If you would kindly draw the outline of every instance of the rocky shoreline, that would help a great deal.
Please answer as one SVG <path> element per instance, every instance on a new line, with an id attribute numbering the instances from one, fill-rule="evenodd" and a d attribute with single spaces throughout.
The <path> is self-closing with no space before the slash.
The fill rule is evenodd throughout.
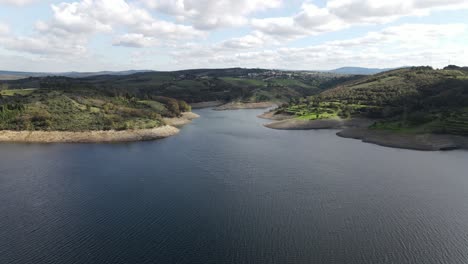
<path id="1" fill-rule="evenodd" d="M 166 125 L 150 129 L 139 129 L 118 131 L 114 130 L 104 131 L 82 131 L 78 132 L 66 131 L 12 131 L 8 130 L 0 131 L 0 142 L 31 143 L 110 143 L 125 142 L 146 141 L 160 139 L 176 135 L 180 132 L 179 127 L 189 123 L 194 119 L 199 117 L 197 114 L 189 112 L 184 112 L 180 118 L 170 118 L 164 119 Z"/>
<path id="2" fill-rule="evenodd" d="M 175 135 L 179 133 L 179 129 L 175 127 L 166 125 L 164 126 L 151 129 L 131 130 L 117 131 L 113 130 L 105 131 L 87 131 L 79 132 L 57 131 L 0 131 L 0 142 L 34 143 L 101 143 L 122 142 L 145 141 L 159 139 Z"/>
<path id="3" fill-rule="evenodd" d="M 195 119 L 200 117 L 200 116 L 192 112 L 184 112 L 181 117 L 171 118 L 165 118 L 163 119 L 167 126 L 168 125 L 178 127 L 180 127 L 190 123 Z"/>
<path id="4" fill-rule="evenodd" d="M 387 147 L 407 149 L 427 151 L 436 151 L 460 149 L 468 149 L 468 138 L 460 136 L 439 134 L 414 134 L 398 133 L 387 131 L 377 130 L 373 130 L 365 128 L 346 128 L 336 134 L 339 136 L 345 138 L 349 138 L 361 140 L 365 142 Z"/>

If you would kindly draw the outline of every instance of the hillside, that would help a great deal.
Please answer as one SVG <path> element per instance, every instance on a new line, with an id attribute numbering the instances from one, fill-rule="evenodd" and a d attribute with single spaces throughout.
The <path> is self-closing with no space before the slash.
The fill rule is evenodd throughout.
<path id="1" fill-rule="evenodd" d="M 98 91 L 90 89 L 84 89 L 71 91 L 61 90 L 35 89 L 24 89 L 20 90 L 0 90 L 0 130 L 16 130 L 75 131 L 145 129 L 158 127 L 164 124 L 163 117 L 179 117 L 183 111 L 190 111 L 190 107 L 185 102 L 165 97 L 152 97 L 144 100 L 129 96 L 109 96 Z"/>
<path id="2" fill-rule="evenodd" d="M 273 71 L 268 70 L 232 68 L 233 69 L 205 69 L 170 72 L 146 72 L 127 75 L 102 75 L 83 78 L 74 78 L 59 76 L 35 77 L 0 82 L 0 130 L 53 130 L 64 131 L 107 130 L 111 129 L 122 130 L 131 128 L 141 129 L 157 127 L 164 124 L 164 117 L 176 117 L 185 111 L 191 111 L 187 103 L 211 101 L 218 101 L 243 103 L 272 102 L 284 102 L 290 99 L 313 95 L 343 82 L 356 79 L 356 76 L 325 73 L 312 73 Z"/>
<path id="3" fill-rule="evenodd" d="M 313 95 L 343 82 L 356 79 L 355 75 L 343 75 L 330 73 L 277 71 L 258 69 L 251 69 L 233 68 L 231 69 L 204 69 L 169 72 L 148 72 L 122 76 L 108 75 L 95 76 L 84 78 L 50 77 L 30 78 L 5 82 L 3 85 L 10 89 L 22 89 L 27 88 L 69 90 L 85 88 L 91 88 L 99 90 L 111 96 L 115 96 L 128 94 L 140 98 L 151 96 L 167 96 L 192 103 L 197 102 L 221 100 L 219 101 L 239 101 L 252 102 L 275 101 L 287 101 L 291 98 Z"/>
<path id="4" fill-rule="evenodd" d="M 348 82 L 323 92 L 318 95 L 299 100 L 295 100 L 281 107 L 277 112 L 292 114 L 301 119 L 309 120 L 335 118 L 364 117 L 378 120 L 371 128 L 406 132 L 411 133 L 442 133 L 460 135 L 468 135 L 468 69 L 455 66 L 449 66 L 441 70 L 435 70 L 429 67 L 417 67 L 393 70 Z"/>
<path id="5" fill-rule="evenodd" d="M 340 68 L 329 71 L 331 72 L 341 74 L 345 74 L 364 75 L 370 75 L 379 73 L 391 70 L 393 69 L 385 68 L 384 69 L 378 68 L 374 68 L 354 67 L 342 67 Z"/>

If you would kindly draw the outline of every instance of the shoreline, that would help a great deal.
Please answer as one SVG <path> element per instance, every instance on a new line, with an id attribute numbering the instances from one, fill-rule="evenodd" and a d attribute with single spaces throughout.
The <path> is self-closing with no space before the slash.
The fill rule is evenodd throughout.
<path id="1" fill-rule="evenodd" d="M 263 125 L 268 128 L 280 130 L 304 130 L 325 129 L 340 129 L 343 125 L 343 121 L 338 119 L 311 120 L 303 120 L 292 118 L 286 119 L 266 124 Z"/>
<path id="2" fill-rule="evenodd" d="M 275 114 L 275 112 L 273 111 L 269 111 L 257 116 L 258 118 L 270 120 L 279 121 L 290 119 L 294 118 L 295 117 L 290 115 L 284 114 Z"/>
<path id="3" fill-rule="evenodd" d="M 196 119 L 200 117 L 199 115 L 192 112 L 183 112 L 181 117 L 169 118 L 163 118 L 163 120 L 166 124 L 167 125 L 177 127 L 181 127 L 192 122 L 192 120 Z"/>
<path id="4" fill-rule="evenodd" d="M 115 130 L 77 131 L 23 131 L 1 130 L 0 133 L 0 143 L 118 143 L 144 141 L 148 141 L 160 139 L 176 135 L 180 132 L 180 127 L 192 122 L 192 120 L 200 117 L 197 114 L 189 112 L 184 112 L 181 117 L 175 118 L 163 118 L 166 125 L 149 129 L 133 129 L 119 131 Z"/>
<path id="5" fill-rule="evenodd" d="M 105 131 L 101 130 L 95 131 L 72 132 L 68 131 L 14 131 L 6 130 L 0 131 L 0 142 L 5 143 L 9 142 L 14 143 L 110 143 L 127 142 L 146 141 L 160 139 L 172 136 L 178 134 L 181 130 L 172 126 L 167 125 L 151 129 L 126 130 L 120 131 L 113 130 Z"/>
<path id="6" fill-rule="evenodd" d="M 341 129 L 336 135 L 343 138 L 356 139 L 366 143 L 369 143 L 386 147 L 414 150 L 427 151 L 442 151 L 460 149 L 468 149 L 468 137 L 444 134 L 411 134 L 380 130 L 372 130 L 368 128 L 373 122 L 371 119 L 362 119 L 358 118 L 345 120 L 339 119 L 305 120 L 292 118 L 264 124 L 264 126 L 271 129 L 284 130 L 309 130 L 332 129 Z M 265 114 L 261 116 L 268 117 L 271 115 Z M 274 117 L 267 119 L 275 120 Z"/>
<path id="7" fill-rule="evenodd" d="M 468 149 L 468 138 L 461 136 L 442 134 L 413 134 L 399 133 L 388 131 L 383 131 L 360 128 L 346 128 L 335 134 L 340 137 L 360 140 L 365 143 L 369 143 L 386 147 L 405 149 L 425 151 L 443 151 L 461 149 Z"/>

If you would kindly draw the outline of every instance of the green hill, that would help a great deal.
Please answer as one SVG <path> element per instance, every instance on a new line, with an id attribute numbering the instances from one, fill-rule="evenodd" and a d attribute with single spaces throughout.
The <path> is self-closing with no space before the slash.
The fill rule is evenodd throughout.
<path id="1" fill-rule="evenodd" d="M 357 76 L 326 73 L 294 72 L 253 69 L 231 68 L 233 69 L 205 69 L 170 72 L 146 72 L 127 75 L 101 75 L 82 78 L 74 78 L 59 76 L 34 77 L 0 82 L 0 130 L 57 130 L 70 131 L 145 128 L 160 126 L 163 117 L 174 117 L 180 115 L 180 111 L 191 110 L 187 103 L 218 100 L 223 101 L 261 102 L 270 101 L 284 102 L 292 98 L 298 98 L 315 94 L 346 81 L 356 79 Z"/>
<path id="2" fill-rule="evenodd" d="M 54 76 L 48 77 L 32 78 L 3 82 L 11 89 L 34 88 L 68 90 L 87 88 L 96 89 L 110 95 L 120 95 L 129 94 L 141 98 L 149 96 L 166 96 L 189 102 L 216 101 L 214 100 L 229 101 L 237 100 L 250 102 L 273 101 L 287 101 L 293 97 L 301 97 L 316 94 L 337 84 L 358 78 L 357 76 L 315 72 L 295 72 L 254 69 L 234 68 L 230 69 L 205 69 L 168 72 L 148 72 L 121 76 L 109 75 L 94 76 L 85 78 L 71 78 Z"/>
<path id="3" fill-rule="evenodd" d="M 317 95 L 294 101 L 281 107 L 278 111 L 296 115 L 303 119 L 320 119 L 337 117 L 346 118 L 354 116 L 373 118 L 379 120 L 371 128 L 420 133 L 445 133 L 463 135 L 468 135 L 468 69 L 455 66 L 449 66 L 440 70 L 435 70 L 429 67 L 417 67 L 394 70 L 347 82 L 325 91 Z"/>
<path id="4" fill-rule="evenodd" d="M 70 91 L 64 90 L 29 89 L 21 90 L 6 90 L 0 91 L 0 130 L 35 130 L 68 131 L 141 129 L 158 127 L 164 124 L 162 117 L 173 117 L 178 116 L 184 111 L 190 111 L 190 107 L 185 102 L 165 97 L 152 97 L 145 100 L 130 96 L 109 96 L 99 91 L 82 89 Z"/>

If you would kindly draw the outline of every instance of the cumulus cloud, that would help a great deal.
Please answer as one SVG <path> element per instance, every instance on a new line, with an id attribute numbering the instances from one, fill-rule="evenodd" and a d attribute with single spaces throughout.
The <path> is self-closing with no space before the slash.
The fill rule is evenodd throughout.
<path id="1" fill-rule="evenodd" d="M 113 44 L 115 46 L 134 47 L 138 48 L 149 47 L 157 44 L 157 40 L 151 37 L 146 37 L 145 35 L 132 33 L 133 34 L 125 34 L 114 39 Z"/>
<path id="2" fill-rule="evenodd" d="M 283 47 L 272 49 L 251 51 L 231 50 L 220 45 L 213 47 L 192 46 L 186 49 L 181 49 L 173 53 L 176 62 L 193 67 L 200 67 L 204 64 L 208 63 L 214 67 L 221 66 L 265 67 L 274 68 L 301 69 L 323 69 L 339 67 L 345 65 L 357 65 L 369 67 L 394 67 L 410 65 L 423 65 L 432 64 L 439 66 L 447 65 L 449 58 L 454 63 L 464 64 L 468 59 L 468 51 L 464 43 L 468 40 L 466 36 L 468 29 L 468 24 L 447 24 L 443 25 L 429 24 L 405 24 L 399 26 L 389 27 L 379 31 L 371 32 L 361 37 L 337 41 L 330 41 L 317 45 L 298 48 L 287 48 Z"/>
<path id="3" fill-rule="evenodd" d="M 271 45 L 275 45 L 280 44 L 276 40 L 258 31 L 251 32 L 252 33 L 242 37 L 234 38 L 226 40 L 217 45 L 222 48 L 231 49 L 249 49 L 260 48 L 267 44 Z"/>
<path id="4" fill-rule="evenodd" d="M 52 5 L 54 15 L 52 20 L 42 26 L 45 30 L 59 33 L 62 31 L 72 34 L 88 34 L 98 32 L 110 32 L 117 28 L 123 28 L 127 30 L 129 34 L 133 34 L 133 39 L 136 35 L 143 35 L 142 38 L 155 38 L 162 39 L 167 38 L 171 39 L 184 38 L 189 38 L 203 35 L 203 33 L 195 29 L 191 26 L 183 25 L 156 19 L 147 11 L 124 0 L 81 0 L 83 1 L 68 3 L 62 3 L 58 5 Z"/>
<path id="5" fill-rule="evenodd" d="M 194 26 L 198 29 L 206 30 L 224 27 L 244 25 L 248 22 L 247 16 L 255 12 L 278 7 L 281 5 L 281 0 L 270 0 L 268 1 L 260 0 L 182 0 L 140 0 L 149 7 L 170 15 L 174 16 L 181 21 L 193 23 Z"/>
<path id="6" fill-rule="evenodd" d="M 368 0 L 330 0 L 327 4 L 327 8 L 331 12 L 345 21 L 353 23 L 382 23 L 392 21 L 404 16 L 419 16 L 431 14 L 431 11 L 443 9 L 451 9 L 468 8 L 468 1 L 464 0 L 394 0 L 390 1 Z"/>
<path id="7" fill-rule="evenodd" d="M 87 40 L 85 36 L 81 35 L 54 34 L 45 30 L 46 25 L 39 23 L 36 25 L 36 29 L 34 33 L 28 36 L 20 36 L 11 31 L 8 25 L 0 23 L 0 46 L 8 50 L 43 56 L 42 55 L 60 56 L 67 55 L 67 57 L 83 56 L 86 52 L 87 48 L 86 47 Z"/>
<path id="8" fill-rule="evenodd" d="M 251 23 L 254 28 L 266 34 L 283 38 L 291 39 L 308 35 L 316 35 L 320 33 L 334 31 L 342 29 L 348 26 L 347 24 L 338 17 L 330 12 L 327 8 L 320 8 L 309 2 L 304 2 L 301 7 L 301 11 L 292 17 L 269 18 L 259 19 L 252 19 Z"/>
<path id="9" fill-rule="evenodd" d="M 149 54 L 156 54 L 155 45 L 165 52 L 157 55 L 162 67 L 225 67 L 229 66 L 307 69 L 320 69 L 346 65 L 378 66 L 389 67 L 416 64 L 446 64 L 447 58 L 453 56 L 453 62 L 467 60 L 464 43 L 468 43 L 466 24 L 407 24 L 390 27 L 355 38 L 325 42 L 317 45 L 307 46 L 302 42 L 294 43 L 295 47 L 289 47 L 288 41 L 368 24 L 384 24 L 397 21 L 400 17 L 429 15 L 435 11 L 446 10 L 468 9 L 468 0 L 327 0 L 324 5 L 315 5 L 316 1 L 306 0 L 300 4 L 300 0 L 290 1 L 274 0 L 71 0 L 62 0 L 51 3 L 51 17 L 35 23 L 32 32 L 21 35 L 15 34 L 13 25 L 0 24 L 0 46 L 11 53 L 55 61 L 78 60 L 95 55 L 89 43 L 96 36 L 107 36 L 98 40 L 100 45 L 109 45 L 132 48 L 120 52 L 128 52 L 134 63 L 154 63 L 155 59 L 147 60 Z M 262 11 L 297 4 L 299 9 L 288 17 L 283 11 L 282 16 L 265 17 Z M 231 31 L 223 31 L 208 39 L 211 30 L 248 25 L 241 30 L 250 29 L 244 36 L 227 38 Z M 32 0 L 0 0 L 0 4 L 23 5 L 34 2 Z M 216 44 L 211 40 L 221 38 Z M 129 63 L 130 59 L 119 63 Z M 313 40 L 319 43 L 320 37 Z"/>
<path id="10" fill-rule="evenodd" d="M 47 21 L 36 21 L 34 34 L 26 36 L 17 36 L 11 33 L 0 45 L 7 49 L 19 52 L 23 52 L 41 56 L 57 56 L 66 55 L 70 57 L 78 57 L 87 54 L 89 40 L 97 33 L 110 34 L 117 31 L 127 31 L 114 39 L 112 45 L 139 48 L 153 46 L 160 40 L 170 41 L 174 39 L 189 38 L 204 36 L 205 33 L 197 30 L 192 27 L 156 19 L 146 10 L 124 0 L 83 0 L 74 2 L 65 2 L 51 5 L 53 16 Z M 8 28 L 0 25 L 0 34 L 8 34 Z"/>
<path id="11" fill-rule="evenodd" d="M 355 25 L 370 24 L 378 24 L 391 22 L 406 16 L 420 16 L 429 15 L 433 10 L 443 10 L 468 9 L 468 0 L 449 0 L 445 1 L 437 0 L 394 0 L 390 1 L 374 0 L 329 0 L 325 7 L 321 8 L 308 1 L 302 4 L 300 12 L 290 17 L 256 19 L 252 19 L 251 23 L 254 28 L 266 34 L 282 37 L 294 38 L 341 30 Z"/>
<path id="12" fill-rule="evenodd" d="M 122 25 L 127 26 L 137 25 L 143 23 L 150 23 L 154 20 L 146 10 L 131 5 L 123 0 L 83 0 L 81 1 L 68 3 L 64 2 L 56 5 L 52 5 L 53 15 L 53 19 L 48 23 L 50 28 L 60 29 L 70 33 L 77 34 L 79 33 L 108 32 L 112 30 L 114 26 Z"/>

